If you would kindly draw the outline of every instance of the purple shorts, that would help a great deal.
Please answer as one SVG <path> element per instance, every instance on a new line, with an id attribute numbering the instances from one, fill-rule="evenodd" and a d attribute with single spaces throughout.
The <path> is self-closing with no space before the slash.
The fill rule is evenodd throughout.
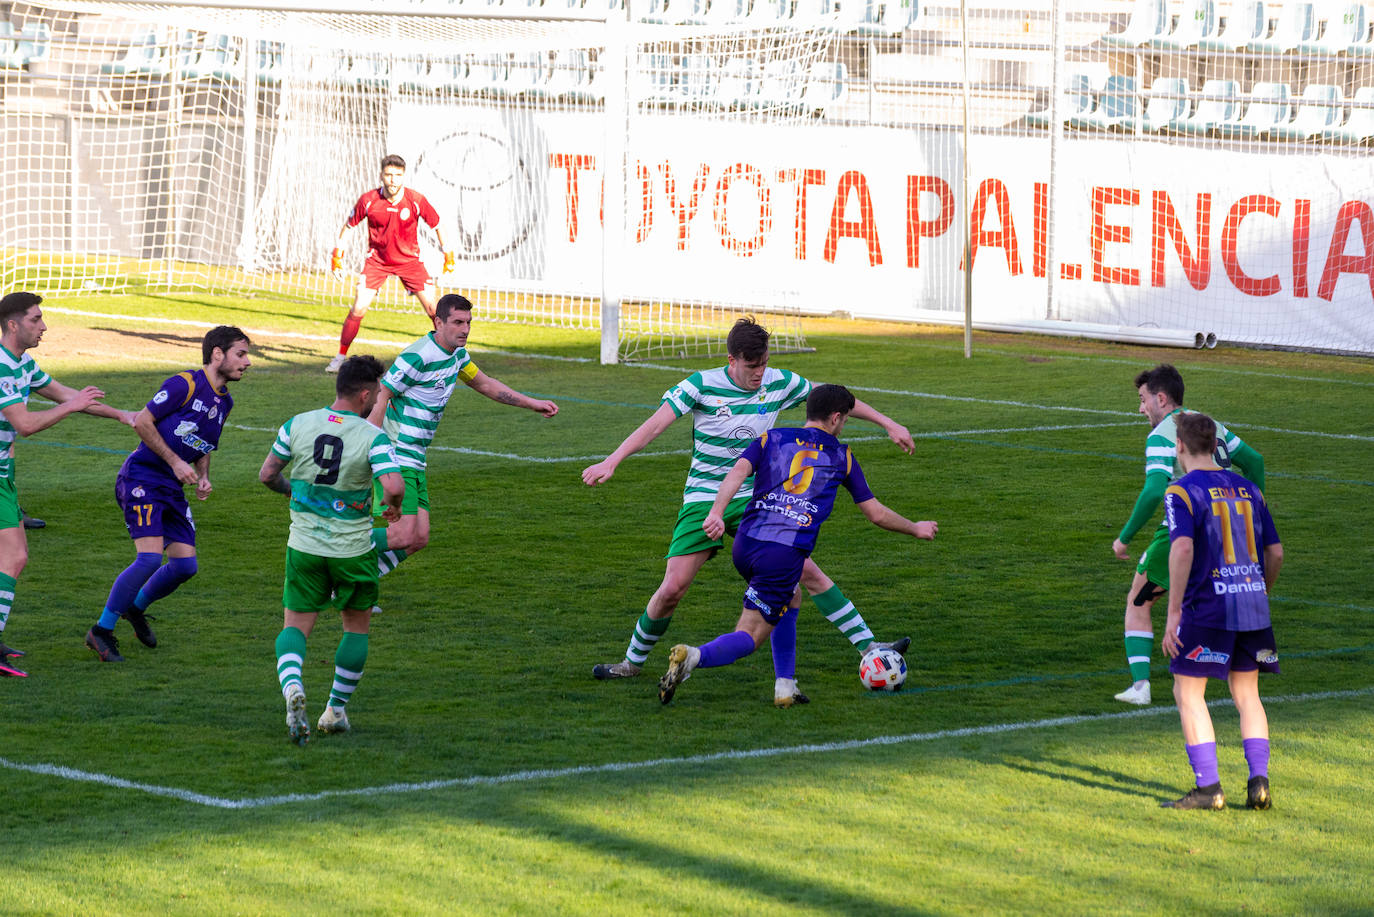
<path id="1" fill-rule="evenodd" d="M 799 583 L 805 561 L 809 555 L 807 551 L 788 545 L 756 540 L 747 536 L 737 536 L 733 542 L 732 555 L 736 568 L 749 584 L 744 597 L 744 605 L 758 611 L 769 624 L 776 624 L 787 609 Z"/>
<path id="2" fill-rule="evenodd" d="M 1235 631 L 1197 626 L 1189 623 L 1186 614 L 1177 631 L 1182 648 L 1179 654 L 1170 661 L 1170 673 L 1196 677 L 1207 677 L 1225 680 L 1230 672 L 1260 671 L 1279 674 L 1280 670 L 1272 626 L 1259 630 Z"/>
<path id="3" fill-rule="evenodd" d="M 196 532 L 190 508 L 180 485 L 157 484 L 129 479 L 121 472 L 116 479 L 115 494 L 122 511 L 131 538 L 162 537 L 165 543 L 177 542 L 194 546 Z"/>

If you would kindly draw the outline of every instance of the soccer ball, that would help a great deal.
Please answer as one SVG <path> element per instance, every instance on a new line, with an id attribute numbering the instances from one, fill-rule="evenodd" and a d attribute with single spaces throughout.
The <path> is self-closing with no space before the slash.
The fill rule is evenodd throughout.
<path id="1" fill-rule="evenodd" d="M 863 654 L 859 668 L 859 676 L 866 689 L 877 691 L 898 691 L 904 682 L 907 674 L 907 668 L 904 658 L 894 650 L 888 647 L 872 647 Z"/>

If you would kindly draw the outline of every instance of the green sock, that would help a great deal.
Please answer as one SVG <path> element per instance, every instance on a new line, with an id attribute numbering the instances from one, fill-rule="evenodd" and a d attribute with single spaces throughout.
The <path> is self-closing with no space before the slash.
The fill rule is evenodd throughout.
<path id="1" fill-rule="evenodd" d="M 17 580 L 5 573 L 0 573 L 0 634 L 3 634 L 12 606 Z"/>
<path id="2" fill-rule="evenodd" d="M 656 620 L 649 617 L 647 610 L 639 617 L 625 654 L 626 660 L 635 665 L 642 666 L 656 644 L 669 627 L 671 616 Z"/>
<path id="3" fill-rule="evenodd" d="M 341 708 L 346 705 L 361 679 L 368 652 L 368 635 L 344 632 L 335 655 L 335 675 L 333 685 L 328 702 L 330 706 Z"/>
<path id="4" fill-rule="evenodd" d="M 862 653 L 874 639 L 874 635 L 851 601 L 847 599 L 837 585 L 833 585 L 829 590 L 811 597 L 813 601 L 828 620 Z"/>
<path id="5" fill-rule="evenodd" d="M 294 627 L 284 627 L 276 639 L 277 672 L 284 697 L 290 684 L 295 684 L 303 688 L 302 673 L 303 661 L 306 650 L 306 637 L 302 631 Z"/>
<path id="6" fill-rule="evenodd" d="M 407 552 L 401 549 L 387 549 L 387 529 L 375 527 L 372 531 L 372 542 L 378 553 L 378 570 L 379 576 L 383 576 L 395 569 L 407 556 Z"/>
<path id="7" fill-rule="evenodd" d="M 1125 649 L 1131 678 L 1135 682 L 1149 679 L 1153 641 L 1153 633 L 1146 631 L 1126 631 L 1124 638 Z"/>

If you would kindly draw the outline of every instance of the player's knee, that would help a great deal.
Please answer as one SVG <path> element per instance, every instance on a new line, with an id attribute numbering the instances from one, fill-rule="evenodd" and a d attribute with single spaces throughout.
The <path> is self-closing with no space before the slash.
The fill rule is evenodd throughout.
<path id="1" fill-rule="evenodd" d="M 27 547 L 22 547 L 15 551 L 10 551 L 5 559 L 5 563 L 0 566 L 0 571 L 6 572 L 12 577 L 17 579 L 27 565 L 28 557 Z"/>
<path id="2" fill-rule="evenodd" d="M 178 576 L 183 582 L 190 579 L 198 573 L 198 562 L 196 556 L 185 557 L 173 558 L 169 560 L 169 564 L 173 565 L 175 571 Z"/>

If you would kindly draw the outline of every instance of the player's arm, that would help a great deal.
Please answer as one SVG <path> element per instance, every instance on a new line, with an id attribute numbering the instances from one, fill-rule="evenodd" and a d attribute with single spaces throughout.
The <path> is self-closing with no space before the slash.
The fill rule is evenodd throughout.
<path id="1" fill-rule="evenodd" d="M 259 473 L 259 481 L 269 489 L 281 494 L 290 496 L 291 492 L 290 484 L 285 479 L 282 473 L 288 463 L 270 451 L 264 461 Z"/>
<path id="2" fill-rule="evenodd" d="M 1263 492 L 1265 485 L 1265 466 L 1262 454 L 1242 441 L 1240 446 L 1230 454 L 1231 461 L 1240 474 L 1252 482 Z"/>
<path id="3" fill-rule="evenodd" d="M 622 461 L 647 446 L 670 426 L 678 417 L 671 404 L 665 401 L 653 414 L 637 428 L 605 459 L 584 469 L 582 473 L 582 480 L 589 486 L 594 486 L 610 479 Z"/>
<path id="4" fill-rule="evenodd" d="M 702 525 L 703 531 L 712 538 L 722 538 L 726 529 L 723 517 L 725 509 L 738 492 L 744 483 L 754 472 L 754 464 L 747 458 L 741 457 L 735 464 L 722 482 L 711 507 Z"/>
<path id="5" fill-rule="evenodd" d="M 884 505 L 875 497 L 859 503 L 858 507 L 869 521 L 883 529 L 909 535 L 922 540 L 933 540 L 938 532 L 938 523 L 929 520 L 916 522 L 910 520 Z"/>
<path id="6" fill-rule="evenodd" d="M 96 401 L 79 409 L 79 412 L 115 420 L 131 427 L 135 412 L 121 410 Z M 47 385 L 34 390 L 39 394 L 48 399 L 60 404 L 68 402 L 80 395 L 78 391 L 52 379 Z M 99 390 L 89 386 L 80 391 Z M 104 397 L 104 393 L 100 392 L 98 397 Z"/>
<path id="7" fill-rule="evenodd" d="M 195 494 L 199 500 L 205 500 L 213 489 L 208 474 L 211 455 L 206 453 L 196 460 L 193 466 L 198 476 Z"/>
<path id="8" fill-rule="evenodd" d="M 443 255 L 443 265 L 442 269 L 444 273 L 451 273 L 455 268 L 455 253 L 451 250 L 444 237 L 444 234 L 439 224 L 434 224 L 433 229 L 441 251 Z"/>
<path id="9" fill-rule="evenodd" d="M 200 477 L 196 469 L 177 455 L 166 442 L 157 430 L 156 421 L 150 411 L 145 407 L 135 417 L 133 426 L 143 443 L 168 465 L 177 480 L 183 484 L 199 484 Z"/>
<path id="10" fill-rule="evenodd" d="M 1127 546 L 1132 537 L 1151 519 L 1161 503 L 1170 480 L 1169 475 L 1162 473 L 1152 473 L 1147 475 L 1130 517 L 1115 540 L 1112 547 L 1114 553 L 1119 559 L 1130 560 L 1130 554 Z"/>
<path id="11" fill-rule="evenodd" d="M 498 403 L 529 409 L 547 418 L 555 416 L 558 412 L 558 406 L 552 401 L 531 398 L 510 388 L 498 380 L 479 370 L 466 384 L 486 397 Z"/>
<path id="12" fill-rule="evenodd" d="M 402 501 L 405 490 L 404 480 L 399 472 L 387 472 L 377 477 L 381 485 L 383 502 L 390 508 L 395 510 L 395 517 L 387 516 L 389 522 L 399 518 Z"/>
<path id="13" fill-rule="evenodd" d="M 1176 657 L 1181 648 L 1177 633 L 1181 617 L 1183 599 L 1189 581 L 1194 553 L 1194 542 L 1192 537 L 1187 535 L 1178 535 L 1171 543 L 1168 563 L 1170 582 L 1168 596 L 1168 609 L 1164 635 L 1160 645 L 1171 659 Z"/>
<path id="14" fill-rule="evenodd" d="M 898 445 L 905 453 L 912 454 L 915 448 L 913 439 L 907 428 L 888 417 L 863 401 L 856 399 L 854 408 L 850 413 L 851 417 L 877 424 L 886 432 L 892 442 Z"/>
<path id="15" fill-rule="evenodd" d="M 1281 543 L 1275 542 L 1265 546 L 1263 553 L 1265 570 L 1264 578 L 1267 590 L 1272 590 L 1283 562 L 1284 555 Z"/>
<path id="16" fill-rule="evenodd" d="M 36 411 L 29 410 L 23 401 L 18 401 L 3 408 L 0 412 L 20 436 L 26 437 L 51 427 L 73 413 L 81 412 L 98 403 L 97 399 L 104 397 L 104 392 L 92 386 L 76 391 L 60 387 L 64 392 L 53 392 L 56 383 L 52 383 L 37 392 L 56 402 L 54 407 Z"/>
<path id="17" fill-rule="evenodd" d="M 382 427 L 387 406 L 393 395 L 393 391 L 385 384 L 381 384 L 378 394 L 373 406 L 366 419 L 375 426 Z"/>

